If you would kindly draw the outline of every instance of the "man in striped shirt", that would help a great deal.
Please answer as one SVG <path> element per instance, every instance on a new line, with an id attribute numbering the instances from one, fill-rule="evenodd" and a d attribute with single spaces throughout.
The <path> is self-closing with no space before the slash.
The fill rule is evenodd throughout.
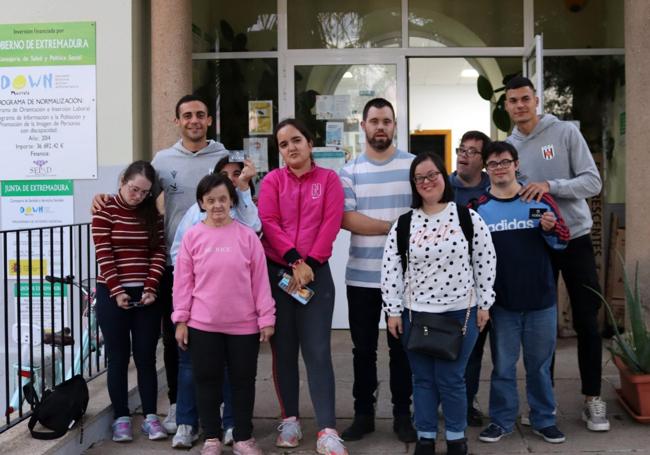
<path id="1" fill-rule="evenodd" d="M 364 153 L 347 163 L 339 172 L 345 195 L 345 210 L 342 227 L 352 233 L 346 275 L 349 321 L 353 345 L 353 360 L 354 378 L 353 391 L 355 416 L 352 425 L 342 433 L 343 439 L 348 441 L 359 440 L 366 434 L 374 431 L 374 419 L 377 384 L 377 345 L 382 302 L 380 283 L 382 256 L 387 235 L 394 221 L 409 209 L 411 202 L 411 190 L 409 180 L 409 168 L 414 156 L 398 149 L 393 144 L 395 125 L 394 109 L 390 102 L 380 97 L 369 101 L 364 108 L 361 125 L 366 137 Z M 392 398 L 394 422 L 393 428 L 402 442 L 413 442 L 418 438 L 411 422 L 410 409 L 412 389 L 410 368 L 401 342 L 388 334 L 390 365 L 390 385 Z"/>

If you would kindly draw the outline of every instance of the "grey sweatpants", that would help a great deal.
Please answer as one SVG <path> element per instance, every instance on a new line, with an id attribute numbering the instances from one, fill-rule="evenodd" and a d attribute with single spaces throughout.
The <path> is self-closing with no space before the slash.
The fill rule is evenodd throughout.
<path id="1" fill-rule="evenodd" d="M 273 355 L 273 373 L 283 418 L 299 417 L 299 380 L 298 355 L 300 349 L 306 367 L 309 389 L 318 428 L 335 428 L 336 423 L 335 410 L 335 391 L 334 374 L 331 357 L 331 327 L 333 315 L 335 291 L 330 269 L 327 263 L 314 271 L 316 279 L 308 286 L 316 292 L 306 306 L 298 302 L 278 286 L 280 279 L 279 274 L 283 268 L 273 262 L 267 262 L 273 297 L 276 303 L 276 318 L 275 333 L 271 340 Z"/>

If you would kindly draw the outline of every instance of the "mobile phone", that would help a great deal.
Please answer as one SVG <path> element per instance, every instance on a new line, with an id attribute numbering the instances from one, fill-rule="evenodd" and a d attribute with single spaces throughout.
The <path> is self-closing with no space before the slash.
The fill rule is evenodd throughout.
<path id="1" fill-rule="evenodd" d="M 529 210 L 529 219 L 541 219 L 543 215 L 547 210 L 546 208 L 532 208 L 530 209 Z"/>
<path id="2" fill-rule="evenodd" d="M 296 300 L 302 304 L 306 305 L 314 295 L 314 291 L 308 287 L 304 286 L 298 292 L 289 293 L 288 290 L 289 283 L 292 278 L 292 276 L 286 273 L 281 274 L 281 279 L 278 285 L 281 289 L 288 293 Z"/>
<path id="3" fill-rule="evenodd" d="M 245 151 L 241 150 L 233 150 L 229 151 L 229 162 L 244 162 L 246 158 L 246 156 Z"/>
<path id="4" fill-rule="evenodd" d="M 130 300 L 127 305 L 130 308 L 142 307 L 144 305 L 138 300 Z"/>

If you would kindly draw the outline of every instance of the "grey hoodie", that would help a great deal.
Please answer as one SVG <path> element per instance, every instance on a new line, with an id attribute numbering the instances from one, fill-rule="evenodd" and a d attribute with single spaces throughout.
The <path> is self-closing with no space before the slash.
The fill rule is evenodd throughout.
<path id="1" fill-rule="evenodd" d="M 159 183 L 164 193 L 165 205 L 165 236 L 168 253 L 170 250 L 177 227 L 184 214 L 196 201 L 196 187 L 201 178 L 210 173 L 219 160 L 229 153 L 220 142 L 209 140 L 206 147 L 194 153 L 183 147 L 181 139 L 179 141 L 170 148 L 157 152 L 152 160 L 152 164 L 157 173 Z M 168 265 L 171 263 L 168 255 Z"/>
<path id="2" fill-rule="evenodd" d="M 599 194 L 602 185 L 599 173 L 587 144 L 579 130 L 572 123 L 560 120 L 549 114 L 539 116 L 539 122 L 529 135 L 524 135 L 515 127 L 511 135 L 506 139 L 518 150 L 520 163 L 520 179 L 525 183 L 548 181 L 550 188 L 550 193 L 555 199 L 560 209 L 561 214 L 570 230 L 571 239 L 590 233 L 592 224 L 591 214 L 585 199 Z"/>

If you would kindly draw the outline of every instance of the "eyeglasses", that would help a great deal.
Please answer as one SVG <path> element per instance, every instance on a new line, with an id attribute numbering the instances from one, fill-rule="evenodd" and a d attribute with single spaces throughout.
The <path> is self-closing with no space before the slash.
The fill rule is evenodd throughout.
<path id="1" fill-rule="evenodd" d="M 471 147 L 467 149 L 465 149 L 461 147 L 457 148 L 456 147 L 455 153 L 456 151 L 456 155 L 463 155 L 469 157 L 473 157 L 481 154 L 481 152 L 475 148 Z"/>
<path id="2" fill-rule="evenodd" d="M 497 161 L 491 161 L 487 163 L 486 164 L 486 168 L 489 170 L 495 170 L 498 168 L 502 168 L 506 169 L 510 167 L 515 160 L 509 159 L 503 159 L 505 160 Z"/>
<path id="3" fill-rule="evenodd" d="M 420 185 L 424 184 L 425 180 L 427 180 L 432 183 L 442 174 L 440 172 L 432 171 L 423 176 L 422 175 L 418 175 L 414 176 L 413 180 L 416 185 Z"/>
<path id="4" fill-rule="evenodd" d="M 146 197 L 150 194 L 150 190 L 145 190 L 141 189 L 136 186 L 132 185 L 131 183 L 127 183 L 126 185 L 129 191 L 133 194 L 138 195 L 142 197 Z"/>

